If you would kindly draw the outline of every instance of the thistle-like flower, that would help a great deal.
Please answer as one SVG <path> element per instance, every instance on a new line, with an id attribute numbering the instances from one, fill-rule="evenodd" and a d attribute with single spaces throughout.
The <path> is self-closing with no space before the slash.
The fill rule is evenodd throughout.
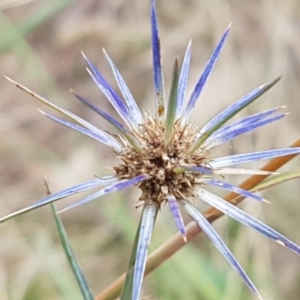
<path id="1" fill-rule="evenodd" d="M 247 285 L 261 299 L 259 292 L 220 237 L 196 206 L 197 200 L 202 200 L 238 221 L 296 252 L 300 254 L 300 247 L 263 223 L 205 189 L 206 185 L 219 187 L 258 201 L 265 201 L 261 196 L 242 189 L 220 179 L 228 174 L 248 174 L 269 175 L 269 172 L 257 170 L 231 168 L 231 166 L 253 161 L 300 153 L 300 148 L 290 148 L 228 156 L 219 158 L 212 158 L 212 150 L 219 145 L 231 140 L 237 136 L 285 117 L 281 106 L 249 116 L 239 121 L 226 125 L 225 123 L 277 83 L 279 78 L 255 89 L 234 103 L 215 117 L 199 130 L 196 124 L 190 121 L 191 114 L 222 49 L 229 32 L 230 25 L 226 30 L 208 62 L 185 106 L 184 102 L 190 64 L 191 50 L 191 42 L 188 46 L 179 72 L 177 59 L 174 65 L 172 84 L 167 104 L 164 87 L 164 80 L 161 61 L 157 19 L 154 0 L 151 0 L 151 19 L 154 91 L 154 96 L 156 103 L 156 113 L 152 115 L 141 112 L 121 75 L 106 52 L 104 54 L 109 63 L 124 98 L 125 103 L 108 83 L 90 60 L 84 55 L 88 66 L 87 70 L 94 81 L 117 111 L 124 123 L 118 121 L 80 95 L 75 96 L 113 125 L 118 133 L 117 137 L 104 131 L 10 79 L 19 88 L 71 119 L 72 122 L 41 112 L 49 118 L 93 138 L 110 147 L 119 161 L 114 167 L 115 175 L 92 179 L 47 197 L 27 207 L 0 219 L 3 222 L 16 216 L 77 193 L 100 187 L 102 188 L 65 209 L 70 209 L 93 200 L 111 192 L 121 190 L 134 185 L 142 191 L 140 199 L 143 207 L 134 274 L 132 300 L 139 300 L 149 243 L 156 216 L 163 203 L 168 203 L 176 225 L 185 240 L 186 234 L 184 223 L 181 215 L 180 206 L 194 219 Z"/>

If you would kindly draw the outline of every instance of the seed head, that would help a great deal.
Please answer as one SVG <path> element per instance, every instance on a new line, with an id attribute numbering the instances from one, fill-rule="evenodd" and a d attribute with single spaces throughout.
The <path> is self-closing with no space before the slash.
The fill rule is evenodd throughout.
<path id="1" fill-rule="evenodd" d="M 189 198 L 194 198 L 193 189 L 196 179 L 203 175 L 196 172 L 181 172 L 178 168 L 194 166 L 206 166 L 207 151 L 200 149 L 191 155 L 188 150 L 196 139 L 197 129 L 193 123 L 187 125 L 180 119 L 175 122 L 171 141 L 169 145 L 165 145 L 164 138 L 165 132 L 165 128 L 158 119 L 147 115 L 143 124 L 140 125 L 140 131 L 132 133 L 141 145 L 142 151 L 139 153 L 129 144 L 118 154 L 123 163 L 115 167 L 116 175 L 121 179 L 134 178 L 141 174 L 147 174 L 150 178 L 138 184 L 138 187 L 142 190 L 141 201 L 151 202 L 155 203 L 158 207 L 165 201 L 167 201 L 167 195 L 172 194 L 178 199 Z"/>

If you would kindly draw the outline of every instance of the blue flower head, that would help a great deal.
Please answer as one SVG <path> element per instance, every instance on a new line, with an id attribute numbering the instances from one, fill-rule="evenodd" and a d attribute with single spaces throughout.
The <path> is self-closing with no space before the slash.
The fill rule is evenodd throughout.
<path id="1" fill-rule="evenodd" d="M 16 216 L 77 193 L 92 189 L 98 190 L 65 209 L 73 208 L 112 192 L 135 186 L 142 191 L 140 201 L 143 207 L 134 274 L 132 300 L 139 300 L 148 249 L 156 216 L 162 204 L 168 203 L 176 225 L 184 240 L 186 240 L 186 232 L 180 207 L 192 217 L 240 276 L 251 291 L 261 298 L 257 289 L 218 234 L 196 206 L 197 201 L 202 200 L 227 215 L 294 251 L 300 254 L 300 247 L 295 244 L 282 235 L 230 203 L 205 189 L 208 185 L 221 188 L 261 202 L 265 201 L 261 196 L 242 189 L 223 180 L 226 175 L 269 175 L 267 171 L 236 168 L 231 167 L 238 164 L 299 153 L 300 148 L 290 148 L 212 158 L 212 151 L 218 146 L 242 134 L 283 118 L 286 114 L 282 112 L 283 107 L 277 107 L 247 117 L 241 120 L 227 124 L 230 119 L 277 83 L 279 78 L 267 84 L 263 84 L 235 102 L 201 128 L 190 120 L 191 115 L 228 36 L 230 27 L 226 29 L 197 82 L 193 91 L 188 99 L 185 95 L 190 67 L 191 49 L 191 41 L 188 45 L 181 68 L 175 60 L 171 89 L 167 99 L 164 86 L 164 77 L 161 62 L 160 46 L 155 1 L 151 0 L 151 23 L 154 90 L 153 97 L 157 108 L 153 115 L 142 113 L 118 70 L 106 52 L 104 54 L 113 72 L 125 102 L 109 84 L 91 61 L 84 55 L 88 72 L 94 81 L 121 117 L 122 123 L 115 119 L 80 95 L 75 96 L 113 125 L 118 135 L 110 134 L 51 102 L 42 96 L 13 81 L 19 88 L 67 117 L 68 121 L 43 112 L 47 117 L 59 123 L 95 139 L 111 148 L 116 157 L 115 175 L 92 179 L 49 196 L 27 207 L 0 219 L 3 222 Z"/>

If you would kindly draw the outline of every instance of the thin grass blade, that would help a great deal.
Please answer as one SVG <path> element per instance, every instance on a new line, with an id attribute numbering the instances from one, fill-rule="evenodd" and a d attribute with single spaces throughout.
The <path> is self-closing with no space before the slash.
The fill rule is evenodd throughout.
<path id="1" fill-rule="evenodd" d="M 213 168 L 220 168 L 226 166 L 255 161 L 260 160 L 268 159 L 300 153 L 300 147 L 298 148 L 288 148 L 271 150 L 259 152 L 242 154 L 238 155 L 233 155 L 215 159 L 209 162 L 209 165 Z"/>
<path id="2" fill-rule="evenodd" d="M 98 178 L 87 181 L 71 187 L 42 199 L 27 207 L 10 214 L 0 219 L 0 223 L 2 223 L 10 219 L 35 209 L 53 202 L 73 195 L 87 190 L 106 185 L 110 184 L 118 179 L 112 176 L 109 176 L 105 178 Z"/>
<path id="3" fill-rule="evenodd" d="M 138 127 L 139 124 L 143 124 L 143 117 L 138 107 L 136 102 L 133 97 L 130 91 L 123 78 L 116 67 L 113 62 L 110 58 L 105 50 L 103 49 L 105 56 L 111 67 L 117 82 L 126 102 L 128 107 L 131 114 L 134 118 L 132 119 L 135 121 L 136 129 L 140 129 Z"/>
<path id="4" fill-rule="evenodd" d="M 180 116 L 181 118 L 182 113 L 185 95 L 186 90 L 187 86 L 189 70 L 190 65 L 191 53 L 191 41 L 190 41 L 186 50 L 185 56 L 183 62 L 178 85 L 177 103 L 176 116 L 176 121 Z"/>
<path id="5" fill-rule="evenodd" d="M 155 4 L 155 0 L 151 0 L 151 23 L 152 45 L 153 67 L 154 86 L 155 88 L 156 103 L 157 115 L 160 120 L 164 120 L 165 116 L 165 109 L 166 105 L 164 85 L 164 80 L 161 62 L 160 43 L 158 28 L 158 24 Z"/>
<path id="6" fill-rule="evenodd" d="M 167 199 L 169 204 L 170 210 L 175 221 L 177 227 L 183 238 L 185 242 L 187 241 L 185 225 L 180 211 L 177 199 L 172 195 L 168 195 Z"/>
<path id="7" fill-rule="evenodd" d="M 90 288 L 84 275 L 77 261 L 75 254 L 69 241 L 67 233 L 61 220 L 56 211 L 54 204 L 51 204 L 51 206 L 56 225 L 59 234 L 60 240 L 66 256 L 69 264 L 72 270 L 77 282 L 79 286 L 84 300 L 94 300 L 94 298 Z"/>
<path id="8" fill-rule="evenodd" d="M 137 176 L 132 179 L 128 179 L 115 182 L 105 187 L 99 191 L 82 199 L 67 207 L 59 211 L 59 213 L 61 213 L 79 206 L 89 202 L 106 194 L 108 194 L 115 191 L 120 191 L 129 187 L 137 184 L 149 178 L 149 176 L 147 175 L 142 174 Z"/>
<path id="9" fill-rule="evenodd" d="M 211 225 L 207 220 L 189 200 L 183 200 L 180 202 L 189 215 L 196 221 L 198 225 L 205 233 L 210 239 L 216 247 L 240 276 L 251 291 L 255 294 L 261 299 L 262 299 L 257 289 L 245 272 L 233 255 L 221 238 Z"/>
<path id="10" fill-rule="evenodd" d="M 261 182 L 253 188 L 249 189 L 250 192 L 256 192 L 261 191 L 265 189 L 269 188 L 273 186 L 293 179 L 300 178 L 300 170 L 295 170 L 297 171 L 293 171 L 280 174 L 269 177 Z M 239 202 L 241 198 L 245 198 L 241 195 L 236 197 L 232 200 L 230 202 L 234 204 L 237 202 Z"/>
<path id="11" fill-rule="evenodd" d="M 286 181 L 298 178 L 300 178 L 300 171 L 299 169 L 294 171 L 284 173 L 277 175 L 271 177 L 266 179 L 259 184 L 254 187 L 254 188 L 249 191 L 253 192 L 260 191 L 262 190 L 281 183 Z"/>
<path id="12" fill-rule="evenodd" d="M 219 56 L 229 32 L 231 24 L 230 24 L 224 33 L 219 43 L 214 51 L 205 68 L 197 83 L 195 88 L 187 104 L 187 106 L 184 114 L 184 118 L 187 120 L 190 116 L 202 91 L 209 76 Z"/>
<path id="13" fill-rule="evenodd" d="M 167 115 L 165 121 L 165 128 L 164 142 L 165 146 L 168 146 L 172 140 L 173 133 L 175 120 L 176 116 L 177 102 L 178 81 L 179 77 L 178 70 L 178 62 L 179 61 L 175 60 L 173 72 L 173 76 L 172 83 L 169 100 L 168 104 Z"/>
<path id="14" fill-rule="evenodd" d="M 67 121 L 59 118 L 57 118 L 40 110 L 37 111 L 41 112 L 44 115 L 53 120 L 72 129 L 77 131 L 94 139 L 116 150 L 117 151 L 121 151 L 122 147 L 115 139 L 103 131 L 103 133 L 98 132 L 94 132 L 85 128 Z"/>
<path id="15" fill-rule="evenodd" d="M 297 253 L 300 254 L 300 247 L 276 231 L 265 224 L 226 201 L 219 197 L 201 188 L 197 189 L 197 196 L 201 199 L 217 209 L 241 223 L 257 231 L 267 237 Z"/>
<path id="16" fill-rule="evenodd" d="M 234 116 L 240 111 L 249 105 L 276 84 L 280 79 L 280 77 L 268 84 L 265 84 L 257 88 L 248 94 L 237 101 L 222 112 L 214 118 L 208 123 L 200 130 L 198 139 L 188 152 L 192 153 L 195 152 L 210 136 L 224 124 Z"/>
<path id="17" fill-rule="evenodd" d="M 157 205 L 154 202 L 149 204 L 145 204 L 143 212 L 137 249 L 136 259 L 134 269 L 133 285 L 132 300 L 139 300 L 140 298 L 141 290 L 144 274 L 148 249 L 156 216 L 158 209 Z"/>

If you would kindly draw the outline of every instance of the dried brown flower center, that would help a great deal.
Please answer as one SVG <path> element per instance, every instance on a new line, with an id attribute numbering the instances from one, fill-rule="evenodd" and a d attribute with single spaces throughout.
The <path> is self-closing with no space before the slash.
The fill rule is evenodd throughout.
<path id="1" fill-rule="evenodd" d="M 139 200 L 146 201 L 154 201 L 159 205 L 166 200 L 166 195 L 173 195 L 179 199 L 186 197 L 188 198 L 193 196 L 193 187 L 196 178 L 200 178 L 201 174 L 193 172 L 186 172 L 178 173 L 173 170 L 183 166 L 199 166 L 205 162 L 205 152 L 200 150 L 192 154 L 187 151 L 194 141 L 196 133 L 196 127 L 193 125 L 185 125 L 179 121 L 175 123 L 172 140 L 169 146 L 164 146 L 164 136 L 165 128 L 160 122 L 148 116 L 139 133 L 133 133 L 134 137 L 139 141 L 142 146 L 142 152 L 138 153 L 130 146 L 125 147 L 119 155 L 123 163 L 114 168 L 117 174 L 120 179 L 128 179 L 133 178 L 141 174 L 147 174 L 151 178 L 140 183 L 138 187 L 142 190 L 142 195 Z"/>

